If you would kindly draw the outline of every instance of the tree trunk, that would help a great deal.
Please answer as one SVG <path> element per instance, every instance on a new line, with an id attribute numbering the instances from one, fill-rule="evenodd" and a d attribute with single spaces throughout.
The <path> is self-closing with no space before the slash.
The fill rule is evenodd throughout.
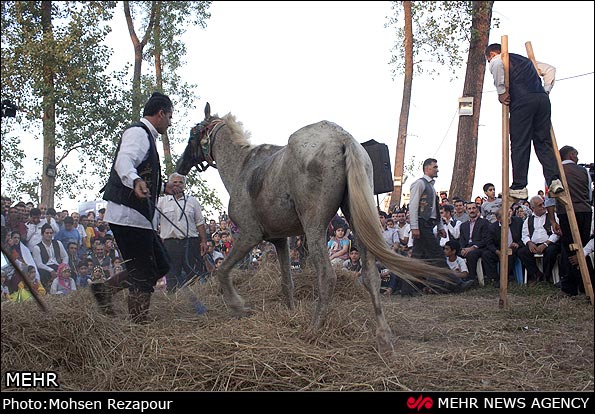
<path id="1" fill-rule="evenodd" d="M 471 200 L 475 174 L 477 155 L 478 130 L 485 71 L 486 67 L 485 50 L 488 44 L 492 14 L 493 1 L 472 1 L 472 19 L 471 38 L 463 93 L 463 97 L 473 97 L 473 116 L 459 116 L 459 121 L 455 157 L 450 190 L 449 195 L 450 199 L 457 196 L 465 200 Z"/>
<path id="2" fill-rule="evenodd" d="M 155 21 L 153 34 L 154 36 L 155 58 L 155 63 L 156 83 L 157 89 L 163 93 L 163 78 L 161 58 L 162 49 L 161 44 L 161 13 L 162 1 L 157 1 L 156 4 Z M 165 171 L 167 176 L 175 171 L 172 160 L 170 143 L 167 132 L 161 135 L 164 153 Z"/>
<path id="3" fill-rule="evenodd" d="M 404 82 L 401 111 L 400 113 L 398 135 L 396 147 L 396 151 L 394 173 L 394 188 L 391 197 L 391 211 L 396 207 L 400 207 L 402 191 L 405 152 L 411 97 L 413 73 L 413 43 L 412 22 L 411 1 L 403 1 L 405 25 L 404 27 L 405 37 L 404 41 L 405 53 Z"/>
<path id="4" fill-rule="evenodd" d="M 41 203 L 49 207 L 54 207 L 54 193 L 55 177 L 50 176 L 45 172 L 50 165 L 55 169 L 56 160 L 55 157 L 55 111 L 54 88 L 54 78 L 55 78 L 53 61 L 53 36 L 51 11 L 52 5 L 51 1 L 41 1 L 42 16 L 43 42 L 45 46 L 46 54 L 44 55 L 43 70 L 44 93 L 43 96 L 43 116 L 42 120 L 43 138 L 43 151 L 41 197 Z"/>
<path id="5" fill-rule="evenodd" d="M 149 22 L 146 33 L 143 37 L 142 41 L 139 41 L 134 28 L 134 24 L 131 17 L 129 1 L 124 1 L 123 4 L 127 24 L 134 49 L 134 64 L 133 81 L 132 104 L 132 118 L 137 119 L 141 114 L 142 99 L 141 92 L 142 55 L 144 47 L 147 43 L 149 35 L 152 33 L 156 9 L 156 1 L 152 2 L 151 12 Z"/>

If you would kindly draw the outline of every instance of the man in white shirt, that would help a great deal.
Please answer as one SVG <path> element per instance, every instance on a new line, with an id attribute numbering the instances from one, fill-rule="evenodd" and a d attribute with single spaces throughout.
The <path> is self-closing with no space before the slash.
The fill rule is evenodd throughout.
<path id="1" fill-rule="evenodd" d="M 158 205 L 158 211 L 160 215 L 160 235 L 171 259 L 171 267 L 166 276 L 167 288 L 170 292 L 184 285 L 187 279 L 206 272 L 203 257 L 207 253 L 205 220 L 202 214 L 202 209 L 197 199 L 184 193 L 186 177 L 178 173 L 174 173 L 169 176 L 168 182 L 175 186 L 179 192 L 174 195 L 165 195 L 159 198 Z"/>
<path id="2" fill-rule="evenodd" d="M 551 106 L 549 98 L 549 94 L 554 84 L 555 76 L 555 68 L 544 63 L 537 62 L 540 71 L 539 75 L 531 60 L 518 54 L 509 53 L 509 86 L 507 90 L 504 81 L 505 76 L 503 63 L 501 57 L 501 45 L 496 43 L 487 46 L 485 53 L 498 95 L 498 99 L 502 104 L 510 106 L 510 140 L 513 181 L 510 187 L 509 194 L 512 198 L 523 199 L 528 199 L 527 179 L 531 150 L 531 143 L 542 166 L 545 179 L 549 187 L 549 191 L 555 194 L 564 191 L 560 178 L 558 166 L 552 143 L 550 132 L 551 124 Z"/>
<path id="3" fill-rule="evenodd" d="M 161 177 L 160 162 L 156 146 L 156 140 L 159 134 L 164 134 L 170 125 L 173 113 L 173 105 L 169 97 L 158 92 L 154 92 L 145 105 L 142 119 L 125 130 L 118 147 L 103 198 L 108 201 L 104 218 L 109 224 L 126 265 L 126 271 L 117 274 L 104 283 L 93 284 L 92 288 L 101 310 L 106 313 L 113 313 L 110 296 L 127 286 L 129 290 L 128 301 L 129 313 L 133 322 L 142 323 L 147 322 L 150 299 L 157 281 L 167 273 L 170 267 L 167 253 L 157 232 L 158 215 L 154 213 L 157 199 L 163 188 Z M 165 187 L 165 194 L 173 194 L 178 191 L 169 182 Z"/>
<path id="4" fill-rule="evenodd" d="M 49 291 L 51 284 L 57 275 L 58 266 L 63 263 L 68 264 L 69 262 L 68 255 L 62 243 L 57 240 L 53 240 L 54 230 L 51 225 L 46 223 L 41 227 L 42 236 L 42 240 L 32 248 L 31 253 L 39 272 L 42 285 Z"/>

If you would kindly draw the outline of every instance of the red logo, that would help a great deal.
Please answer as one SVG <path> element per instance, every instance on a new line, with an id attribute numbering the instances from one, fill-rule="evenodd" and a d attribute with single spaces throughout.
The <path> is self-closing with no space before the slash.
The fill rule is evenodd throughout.
<path id="1" fill-rule="evenodd" d="M 410 409 L 415 409 L 419 411 L 423 409 L 431 409 L 433 406 L 433 399 L 430 397 L 425 397 L 422 395 L 416 398 L 414 397 L 409 397 L 407 400 L 407 407 Z"/>

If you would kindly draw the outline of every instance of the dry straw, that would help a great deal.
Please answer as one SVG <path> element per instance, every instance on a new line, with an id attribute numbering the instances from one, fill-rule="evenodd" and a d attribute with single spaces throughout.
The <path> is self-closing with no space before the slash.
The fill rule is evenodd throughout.
<path id="1" fill-rule="evenodd" d="M 89 290 L 80 290 L 64 297 L 44 296 L 50 312 L 42 313 L 33 301 L 20 304 L 2 302 L 2 390 L 6 389 L 5 372 L 19 370 L 57 372 L 61 390 L 241 391 L 328 391 L 332 390 L 367 391 L 393 390 L 444 391 L 494 390 L 507 391 L 593 391 L 594 350 L 593 345 L 593 308 L 582 297 L 571 299 L 559 296 L 553 287 L 511 287 L 508 309 L 498 309 L 498 291 L 489 287 L 474 289 L 458 295 L 393 296 L 382 299 L 389 323 L 395 335 L 395 356 L 387 360 L 375 351 L 375 324 L 369 296 L 352 273 L 339 271 L 331 312 L 321 332 L 311 332 L 310 321 L 316 295 L 316 274 L 308 268 L 294 276 L 297 304 L 295 311 L 287 310 L 281 294 L 278 268 L 271 262 L 256 272 L 235 270 L 236 286 L 255 312 L 249 318 L 235 319 L 229 315 L 214 280 L 195 284 L 175 294 L 154 293 L 151 308 L 153 322 L 148 325 L 134 325 L 126 318 L 126 292 L 115 296 L 117 317 L 98 315 Z M 207 306 L 208 312 L 199 316 L 191 305 L 196 297 Z"/>

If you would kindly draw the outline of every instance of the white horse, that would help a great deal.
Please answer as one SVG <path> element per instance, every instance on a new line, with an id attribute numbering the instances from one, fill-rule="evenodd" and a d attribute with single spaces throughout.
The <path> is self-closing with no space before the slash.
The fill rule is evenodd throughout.
<path id="1" fill-rule="evenodd" d="M 233 266 L 248 254 L 253 247 L 263 240 L 270 241 L 276 248 L 280 266 L 282 290 L 288 307 L 294 309 L 294 285 L 291 277 L 287 237 L 305 234 L 309 249 L 309 262 L 314 264 L 318 277 L 318 298 L 313 320 L 315 329 L 319 328 L 327 315 L 336 280 L 336 276 L 328 256 L 326 245 L 326 228 L 340 207 L 353 231 L 363 265 L 362 273 L 363 283 L 371 296 L 377 323 L 377 339 L 380 352 L 390 352 L 394 349 L 391 330 L 385 318 L 380 299 L 380 277 L 375 262 L 375 258 L 403 279 L 418 283 L 430 278 L 448 281 L 448 270 L 396 254 L 387 245 L 382 236 L 377 210 L 374 204 L 372 163 L 366 151 L 350 134 L 334 123 L 323 121 L 302 128 L 291 135 L 286 146 L 251 145 L 241 124 L 230 113 L 222 118 L 210 115 L 210 107 L 207 102 L 204 121 L 195 126 L 183 155 L 177 164 L 177 172 L 186 176 L 194 165 L 203 172 L 208 166 L 216 166 L 230 197 L 228 210 L 230 218 L 238 226 L 238 234 L 231 251 L 220 267 L 217 273 L 225 301 L 236 315 L 245 315 L 249 310 L 233 285 L 230 273 Z"/>

